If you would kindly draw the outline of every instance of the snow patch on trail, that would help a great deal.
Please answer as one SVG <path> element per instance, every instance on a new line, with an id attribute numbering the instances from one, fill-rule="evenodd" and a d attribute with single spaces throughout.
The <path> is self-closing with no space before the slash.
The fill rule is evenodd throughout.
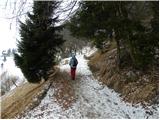
<path id="1" fill-rule="evenodd" d="M 105 86 L 98 84 L 98 81 L 94 80 L 94 78 L 90 76 L 87 76 L 82 79 L 81 78 L 81 82 L 76 83 L 75 88 L 75 92 L 76 90 L 79 99 L 77 100 L 82 104 L 78 106 L 82 111 L 86 118 L 97 118 L 101 119 L 108 118 L 112 118 L 116 119 L 123 118 L 130 119 L 128 118 L 140 119 L 149 117 L 150 118 L 158 118 L 158 111 L 154 111 L 153 114 L 154 115 L 149 116 L 151 115 L 146 114 L 146 110 L 141 107 L 143 106 L 137 105 L 137 107 L 133 107 L 131 104 L 127 104 L 124 102 L 122 100 L 117 93 Z M 158 105 L 157 108 L 158 110 Z M 152 110 L 153 112 L 153 109 Z"/>
<path id="2" fill-rule="evenodd" d="M 87 60 L 84 59 L 83 55 L 78 55 L 76 56 L 77 58 L 79 63 L 77 67 L 77 76 L 75 81 L 72 81 L 73 86 L 74 86 L 73 90 L 75 91 L 76 97 L 76 101 L 69 109 L 65 110 L 59 105 L 57 104 L 56 99 L 52 96 L 54 96 L 54 88 L 49 89 L 49 90 L 45 98 L 42 100 L 40 105 L 32 110 L 26 113 L 25 114 L 23 118 L 36 118 L 57 119 L 64 119 L 68 118 L 70 119 L 74 118 L 75 119 L 79 119 L 84 118 L 89 119 L 93 118 L 94 119 L 100 118 L 107 119 L 115 118 L 114 119 L 126 118 L 127 119 L 131 118 L 134 119 L 138 119 L 151 118 L 156 119 L 158 118 L 159 110 L 158 106 L 151 106 L 146 109 L 141 106 L 142 105 L 133 106 L 129 103 L 125 103 L 114 90 L 110 89 L 106 86 L 103 85 L 93 77 L 92 73 L 89 69 L 88 65 L 87 64 Z M 64 65 L 60 64 L 60 69 L 65 71 L 70 72 L 70 68 L 68 64 Z M 68 61 L 71 58 L 67 58 Z"/>

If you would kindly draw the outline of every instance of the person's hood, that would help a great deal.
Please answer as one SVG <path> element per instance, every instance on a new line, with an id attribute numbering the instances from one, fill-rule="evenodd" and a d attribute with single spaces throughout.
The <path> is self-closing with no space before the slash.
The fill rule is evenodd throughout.
<path id="1" fill-rule="evenodd" d="M 72 54 L 72 58 L 75 58 L 75 56 L 76 55 Z"/>

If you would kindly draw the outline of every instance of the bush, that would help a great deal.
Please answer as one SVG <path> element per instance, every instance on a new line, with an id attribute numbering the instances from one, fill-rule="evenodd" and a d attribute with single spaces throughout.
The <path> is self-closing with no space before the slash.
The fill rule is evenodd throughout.
<path id="1" fill-rule="evenodd" d="M 1 79 L 1 95 L 3 95 L 10 91 L 14 85 L 15 86 L 17 87 L 16 83 L 19 78 L 17 76 L 9 75 L 7 71 L 6 71 L 2 73 L 0 77 Z"/>

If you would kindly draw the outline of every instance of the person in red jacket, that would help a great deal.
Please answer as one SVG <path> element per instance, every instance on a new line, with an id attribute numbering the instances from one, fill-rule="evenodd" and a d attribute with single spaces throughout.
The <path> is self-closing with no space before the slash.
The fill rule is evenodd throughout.
<path id="1" fill-rule="evenodd" d="M 70 60 L 69 64 L 71 68 L 71 76 L 72 80 L 75 80 L 76 73 L 76 69 L 78 64 L 78 60 L 76 58 L 74 54 L 73 54 L 71 59 Z"/>

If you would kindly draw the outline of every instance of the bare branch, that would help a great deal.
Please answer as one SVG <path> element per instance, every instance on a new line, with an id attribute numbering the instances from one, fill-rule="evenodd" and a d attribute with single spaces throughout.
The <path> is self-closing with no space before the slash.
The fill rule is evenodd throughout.
<path id="1" fill-rule="evenodd" d="M 62 8 L 60 12 L 60 10 L 57 12 L 61 13 L 58 15 L 64 14 L 64 13 L 69 11 L 69 12 L 66 16 L 65 18 L 58 19 L 61 21 L 67 21 L 65 20 L 69 19 L 70 15 L 75 13 L 75 11 L 73 11 L 73 10 L 77 3 L 77 1 L 72 1 L 66 6 L 69 7 L 69 8 L 63 10 Z"/>
<path id="2" fill-rule="evenodd" d="M 7 8 L 8 0 L 7 0 L 5 6 L 5 10 Z"/>
<path id="3" fill-rule="evenodd" d="M 23 13 L 20 13 L 20 14 L 10 17 L 5 17 L 5 19 L 13 19 L 26 14 L 29 12 L 32 12 L 30 11 L 27 12 Z"/>

